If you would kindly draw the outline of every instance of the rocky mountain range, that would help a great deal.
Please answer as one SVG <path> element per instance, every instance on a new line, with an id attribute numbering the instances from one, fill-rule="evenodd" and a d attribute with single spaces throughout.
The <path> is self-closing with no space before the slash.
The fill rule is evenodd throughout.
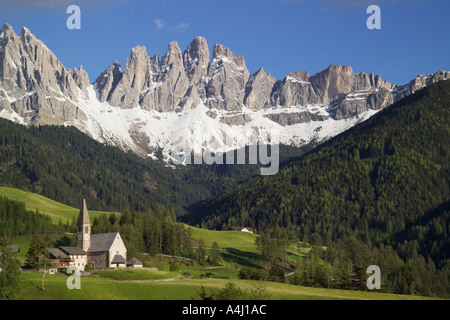
<path id="1" fill-rule="evenodd" d="M 282 80 L 277 79 L 262 69 L 250 74 L 243 57 L 220 44 L 214 44 L 211 57 L 207 40 L 197 36 L 183 53 L 176 42 L 170 43 L 166 53 L 160 58 L 158 54 L 151 56 L 143 45 L 133 48 L 124 68 L 115 60 L 91 85 L 88 75 L 83 69 L 66 69 L 52 52 L 25 27 L 18 36 L 10 25 L 6 24 L 0 29 L 0 116 L 27 125 L 58 125 L 75 126 L 95 139 L 144 156 L 155 156 L 156 151 L 161 150 L 167 159 L 173 147 L 181 145 L 194 151 L 226 151 L 242 147 L 252 142 L 244 138 L 255 131 L 260 139 L 275 131 L 281 144 L 300 146 L 313 140 L 321 141 L 338 134 L 402 98 L 434 82 L 450 78 L 450 72 L 442 71 L 427 75 L 420 75 L 404 86 L 392 84 L 374 74 L 354 73 L 350 66 L 330 65 L 327 69 L 312 76 L 306 71 L 291 72 Z M 226 141 L 225 136 L 233 137 Z"/>

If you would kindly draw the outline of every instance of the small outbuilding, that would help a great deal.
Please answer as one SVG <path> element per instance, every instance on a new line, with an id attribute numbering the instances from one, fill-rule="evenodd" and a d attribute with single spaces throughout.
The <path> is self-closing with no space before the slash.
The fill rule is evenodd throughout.
<path id="1" fill-rule="evenodd" d="M 133 257 L 133 258 L 128 261 L 127 260 L 127 264 L 126 262 L 128 268 L 143 268 L 143 263 L 136 258 Z"/>
<path id="2" fill-rule="evenodd" d="M 17 254 L 20 253 L 20 246 L 16 245 L 10 245 L 9 247 L 10 249 L 13 254 Z"/>

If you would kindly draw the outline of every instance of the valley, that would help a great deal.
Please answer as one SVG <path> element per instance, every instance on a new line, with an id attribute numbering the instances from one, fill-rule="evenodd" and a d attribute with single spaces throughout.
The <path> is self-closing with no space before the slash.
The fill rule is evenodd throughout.
<path id="1" fill-rule="evenodd" d="M 209 293 L 218 292 L 228 284 L 232 283 L 242 290 L 254 290 L 263 286 L 265 294 L 265 299 L 276 300 L 336 300 L 418 300 L 422 300 L 427 298 L 417 296 L 327 289 L 311 288 L 273 282 L 265 282 L 239 279 L 239 269 L 250 264 L 236 255 L 234 260 L 224 260 L 221 267 L 207 267 L 198 265 L 190 266 L 181 266 L 178 270 L 169 271 L 171 261 L 177 260 L 182 265 L 182 259 L 158 257 L 149 260 L 149 266 L 159 268 L 159 271 L 136 270 L 130 270 L 126 272 L 119 270 L 112 270 L 105 272 L 93 272 L 91 276 L 82 276 L 81 281 L 81 290 L 69 290 L 66 286 L 68 275 L 47 275 L 45 279 L 45 291 L 41 290 L 42 280 L 42 273 L 33 271 L 23 271 L 21 275 L 19 300 L 185 300 L 200 300 L 199 294 L 204 287 Z M 257 249 L 254 241 L 258 235 L 232 231 L 215 231 L 193 228 L 193 237 L 195 241 L 204 240 L 206 247 L 211 246 L 213 241 L 217 241 L 221 248 L 237 252 L 244 256 L 250 254 L 256 255 Z M 23 192 L 16 189 L 0 188 L 0 196 L 25 201 L 27 209 L 34 210 L 39 209 L 41 215 L 59 212 L 54 218 L 58 219 L 69 219 L 77 214 L 77 210 L 40 196 Z M 19 237 L 11 239 L 11 244 L 19 245 L 21 250 L 18 257 L 22 264 L 25 260 L 25 255 L 32 237 Z M 55 206 L 67 209 L 55 212 Z M 61 236 L 53 235 L 51 239 L 56 240 Z"/>
<path id="2" fill-rule="evenodd" d="M 224 310 L 247 311 L 267 305 L 268 318 L 285 318 L 271 307 L 288 312 L 287 317 L 308 315 L 297 300 L 450 300 L 450 78 L 447 37 L 449 4 L 439 1 L 383 1 L 367 22 L 366 4 L 356 1 L 259 1 L 216 5 L 209 1 L 82 1 L 65 9 L 63 1 L 4 1 L 0 1 L 0 226 L 0 300 L 113 300 L 113 316 L 118 317 L 119 300 L 153 301 L 158 309 L 181 316 L 202 311 L 206 317 L 221 317 L 218 300 L 230 302 Z M 307 302 L 313 314 L 360 314 L 345 304 L 330 308 Z M 62 303 L 63 314 L 49 309 L 23 308 L 53 317 L 72 312 Z M 153 316 L 153 305 L 145 305 L 144 315 Z"/>

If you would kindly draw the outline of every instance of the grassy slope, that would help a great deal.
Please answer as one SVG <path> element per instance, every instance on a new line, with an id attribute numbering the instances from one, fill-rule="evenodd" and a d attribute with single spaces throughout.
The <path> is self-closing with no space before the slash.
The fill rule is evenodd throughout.
<path id="1" fill-rule="evenodd" d="M 242 251 L 256 253 L 255 241 L 258 236 L 254 234 L 236 231 L 229 231 L 221 232 L 191 227 L 192 233 L 192 237 L 197 240 L 202 239 L 204 242 L 205 247 L 211 248 L 213 243 L 215 241 L 219 244 L 220 248 L 237 248 Z"/>
<path id="2" fill-rule="evenodd" d="M 254 243 L 257 235 L 248 233 L 228 231 L 226 232 L 206 230 L 192 227 L 192 236 L 196 241 L 203 240 L 206 248 L 211 248 L 214 241 L 218 242 L 220 248 L 223 249 L 224 263 L 228 265 L 250 265 L 256 263 L 256 247 Z M 79 209 L 74 208 L 33 193 L 11 188 L 0 187 L 0 195 L 17 201 L 24 202 L 28 210 L 38 210 L 42 213 L 48 214 L 54 223 L 58 223 L 60 219 L 64 223 L 71 220 L 79 215 Z M 15 239 L 13 244 L 17 244 L 21 246 L 21 254 L 25 254 L 30 240 L 30 238 L 22 238 L 20 239 Z M 104 213 L 109 216 L 110 212 L 103 212 L 89 211 L 91 222 L 96 217 Z"/>
<path id="3" fill-rule="evenodd" d="M 116 299 L 123 300 L 132 299 L 155 300 L 183 300 L 198 299 L 198 293 L 202 285 L 209 291 L 222 288 L 230 281 L 234 281 L 241 289 L 254 289 L 258 282 L 233 279 L 200 279 L 196 278 L 167 282 L 143 281 L 135 282 L 115 280 L 111 278 L 97 277 L 90 277 L 82 278 L 82 290 L 69 290 L 66 286 L 67 277 L 63 275 L 50 275 L 46 277 L 45 283 L 46 291 L 40 290 L 42 274 L 33 272 L 23 272 L 21 276 L 21 292 L 18 299 L 27 300 L 69 300 L 73 299 L 100 300 L 109 300 Z M 238 232 L 211 231 L 192 227 L 192 235 L 195 240 L 203 240 L 207 248 L 211 247 L 213 242 L 217 241 L 222 251 L 225 265 L 234 266 L 250 265 L 255 262 L 256 252 L 255 240 L 258 235 Z M 315 299 L 423 299 L 423 297 L 411 296 L 404 296 L 389 294 L 300 287 L 286 284 L 265 282 L 264 285 L 270 295 L 270 299 L 280 300 Z M 10 188 L 0 188 L 0 196 L 5 196 L 14 200 L 25 202 L 28 209 L 35 210 L 49 214 L 56 223 L 61 218 L 63 222 L 78 214 L 79 210 L 32 193 Z M 188 272 L 194 275 L 208 271 L 233 278 L 237 275 L 229 273 L 233 269 L 215 270 L 193 270 L 183 269 L 184 272 Z M 30 239 L 23 237 L 12 242 L 21 246 L 21 255 L 25 255 Z M 161 278 L 160 274 L 145 275 L 145 279 L 154 279 Z M 100 212 L 90 212 L 92 218 Z M 167 277 L 175 275 L 175 273 L 167 273 Z M 119 271 L 118 276 L 124 277 Z M 162 278 L 166 278 L 166 273 L 163 274 Z M 137 275 L 138 279 L 143 275 Z"/>
<path id="4" fill-rule="evenodd" d="M 79 209 L 74 208 L 60 203 L 34 193 L 24 191 L 17 189 L 4 187 L 0 187 L 0 196 L 6 197 L 10 199 L 22 202 L 26 204 L 27 209 L 32 210 L 37 210 L 41 213 L 44 213 L 51 217 L 51 218 L 54 223 L 58 223 L 59 219 L 64 223 L 66 223 L 68 219 L 70 221 L 79 214 Z M 105 212 L 94 211 L 90 211 L 90 218 L 93 219 L 98 216 Z"/>
<path id="5" fill-rule="evenodd" d="M 106 278 L 92 277 L 82 277 L 81 282 L 81 290 L 69 290 L 66 286 L 67 277 L 62 275 L 48 275 L 45 279 L 45 291 L 41 290 L 42 275 L 34 272 L 23 272 L 22 277 L 22 283 L 21 292 L 18 299 L 23 300 L 127 300 L 184 300 L 199 299 L 198 293 L 202 285 L 209 292 L 223 288 L 230 280 L 220 279 L 190 279 L 164 282 L 158 281 L 120 281 Z M 329 300 L 338 299 L 403 300 L 427 299 L 422 297 L 398 295 L 379 293 L 310 288 L 289 285 L 278 283 L 264 283 L 270 299 L 277 300 Z M 251 290 L 262 283 L 252 281 L 232 280 L 240 289 Z"/>

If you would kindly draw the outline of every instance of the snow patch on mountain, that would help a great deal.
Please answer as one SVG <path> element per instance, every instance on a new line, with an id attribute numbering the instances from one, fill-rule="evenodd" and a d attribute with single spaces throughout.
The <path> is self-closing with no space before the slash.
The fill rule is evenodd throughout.
<path id="1" fill-rule="evenodd" d="M 314 105 L 285 108 L 281 107 L 265 109 L 257 111 L 245 108 L 241 111 L 212 110 L 206 107 L 204 103 L 200 103 L 195 107 L 182 113 L 150 111 L 137 107 L 124 109 L 112 106 L 106 102 L 101 102 L 97 99 L 95 90 L 92 85 L 87 88 L 87 94 L 80 90 L 77 106 L 89 119 L 66 122 L 65 126 L 74 126 L 85 132 L 99 142 L 118 146 L 125 150 L 130 150 L 142 156 L 155 158 L 157 151 L 162 150 L 165 162 L 170 162 L 171 154 L 174 150 L 190 151 L 194 154 L 201 154 L 205 152 L 220 153 L 238 149 L 250 144 L 267 143 L 276 141 L 281 144 L 292 145 L 299 147 L 312 141 L 324 141 L 350 128 L 359 122 L 367 119 L 379 111 L 370 110 L 355 117 L 343 120 L 335 120 L 330 117 L 324 121 L 311 121 L 287 126 L 283 126 L 267 118 L 267 114 L 309 112 L 314 112 L 328 115 L 324 106 Z M 220 121 L 223 118 L 236 116 L 242 115 L 251 120 L 242 125 L 230 125 Z M 211 111 L 215 112 L 215 117 L 210 117 Z"/>

